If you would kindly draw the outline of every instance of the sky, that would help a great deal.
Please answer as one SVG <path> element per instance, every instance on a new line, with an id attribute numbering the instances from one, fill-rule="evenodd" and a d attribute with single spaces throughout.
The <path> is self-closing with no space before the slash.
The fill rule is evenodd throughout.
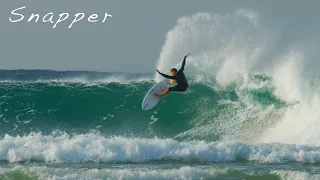
<path id="1" fill-rule="evenodd" d="M 26 0 L 0 0 L 0 69 L 39 69 L 62 70 L 83 70 L 117 72 L 150 72 L 154 71 L 168 32 L 173 28 L 179 18 L 201 12 L 221 13 L 221 14 L 234 12 L 238 8 L 245 8 L 254 10 L 267 22 L 271 23 L 275 28 L 280 27 L 285 32 L 282 36 L 283 41 L 298 38 L 313 38 L 307 35 L 319 32 L 320 1 L 314 0 L 270 0 L 266 1 L 248 0 L 174 0 L 151 1 L 147 0 L 101 0 L 90 1 L 78 0 L 50 0 L 46 1 Z M 57 21 L 60 13 L 69 13 L 69 19 L 61 23 L 53 30 L 51 23 L 35 22 L 26 22 L 32 13 L 38 13 L 41 18 L 51 11 L 54 15 L 53 21 Z M 17 12 L 25 16 L 22 21 L 14 23 L 9 21 L 9 17 L 18 18 L 10 13 L 14 10 L 23 6 L 27 7 Z M 86 13 L 84 19 L 74 24 L 72 28 L 68 28 L 76 13 Z M 89 23 L 87 18 L 92 14 L 99 14 L 99 21 L 95 23 Z M 105 22 L 101 23 L 103 17 L 106 12 L 112 15 L 112 18 L 107 18 Z"/>

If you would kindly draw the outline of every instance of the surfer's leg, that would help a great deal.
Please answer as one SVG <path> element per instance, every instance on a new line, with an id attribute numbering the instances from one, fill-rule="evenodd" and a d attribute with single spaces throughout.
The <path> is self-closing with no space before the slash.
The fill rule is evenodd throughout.
<path id="1" fill-rule="evenodd" d="M 170 91 L 183 92 L 187 90 L 187 87 L 182 87 L 177 85 L 177 86 L 172 87 L 172 89 L 169 88 Z"/>
<path id="2" fill-rule="evenodd" d="M 165 95 L 169 93 L 169 89 L 166 89 L 161 95 L 161 96 Z"/>
<path id="3" fill-rule="evenodd" d="M 176 86 L 168 88 L 168 91 L 179 91 L 179 88 L 177 84 Z"/>
<path id="4" fill-rule="evenodd" d="M 187 87 L 182 87 L 178 85 L 177 85 L 173 87 L 171 87 L 170 86 L 169 91 L 182 92 L 186 91 L 187 89 Z"/>
<path id="5" fill-rule="evenodd" d="M 169 89 L 171 88 L 166 89 L 161 95 L 160 93 L 160 95 L 156 93 L 154 95 L 159 98 L 169 93 Z"/>
<path id="6" fill-rule="evenodd" d="M 186 88 L 182 88 L 177 85 L 173 87 L 171 87 L 167 89 L 161 94 L 160 95 L 155 93 L 154 95 L 159 98 L 167 94 L 171 91 L 181 92 L 186 91 Z"/>

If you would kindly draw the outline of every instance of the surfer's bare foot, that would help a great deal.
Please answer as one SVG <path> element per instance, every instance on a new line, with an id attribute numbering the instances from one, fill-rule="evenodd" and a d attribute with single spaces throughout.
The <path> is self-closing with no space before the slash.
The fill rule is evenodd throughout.
<path id="1" fill-rule="evenodd" d="M 154 96 L 158 98 L 162 97 L 159 95 L 160 94 L 154 93 Z"/>

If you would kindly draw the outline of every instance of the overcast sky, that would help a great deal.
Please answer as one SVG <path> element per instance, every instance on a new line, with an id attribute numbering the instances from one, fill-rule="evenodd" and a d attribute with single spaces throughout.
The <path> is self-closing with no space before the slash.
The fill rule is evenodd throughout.
<path id="1" fill-rule="evenodd" d="M 320 1 L 314 0 L 266 0 L 262 1 L 254 0 L 166 0 L 157 1 L 143 0 L 97 0 L 93 1 L 75 0 L 59 0 L 37 1 L 25 0 L 1 0 L 0 5 L 0 69 L 38 69 L 71 70 L 117 71 L 126 72 L 153 72 L 168 31 L 174 27 L 178 18 L 200 12 L 224 13 L 233 12 L 238 8 L 249 8 L 259 13 L 264 20 L 282 28 L 285 32 L 282 39 L 303 38 L 307 34 L 319 32 Z M 55 15 L 54 22 L 60 13 L 68 12 L 70 16 L 66 22 L 59 24 L 53 29 L 52 24 L 40 22 L 26 22 L 31 13 L 38 13 L 42 16 L 52 11 Z M 26 9 L 18 11 L 26 17 L 23 21 L 16 23 L 11 23 L 8 17 L 18 17 L 11 15 L 11 11 L 26 5 Z M 86 13 L 86 18 L 75 24 L 70 30 L 68 27 L 75 13 Z M 88 23 L 87 17 L 95 13 L 101 15 L 98 23 Z M 114 16 L 107 19 L 105 23 L 101 23 L 103 17 L 106 12 Z"/>

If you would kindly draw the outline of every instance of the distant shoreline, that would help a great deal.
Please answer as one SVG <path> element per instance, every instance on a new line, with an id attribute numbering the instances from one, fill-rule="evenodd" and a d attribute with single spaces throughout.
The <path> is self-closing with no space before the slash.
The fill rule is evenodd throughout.
<path id="1" fill-rule="evenodd" d="M 142 74 L 149 75 L 154 74 L 152 73 L 145 73 L 127 72 L 121 72 L 103 71 L 85 70 L 59 70 L 41 69 L 0 69 L 1 72 L 35 72 L 46 72 L 63 73 L 87 73 L 104 74 L 139 74 L 144 75 Z"/>

